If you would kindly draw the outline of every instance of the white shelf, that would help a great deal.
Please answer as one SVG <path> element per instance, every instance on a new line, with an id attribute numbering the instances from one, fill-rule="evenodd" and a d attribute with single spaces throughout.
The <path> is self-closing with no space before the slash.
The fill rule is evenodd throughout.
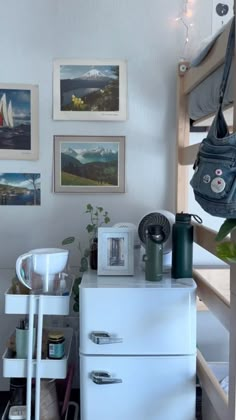
<path id="1" fill-rule="evenodd" d="M 43 301 L 43 315 L 68 315 L 69 313 L 70 303 L 71 287 L 69 295 L 62 296 L 60 295 L 31 295 L 36 303 L 39 299 L 39 296 Z M 9 288 L 5 293 L 5 314 L 29 314 L 29 295 L 15 294 L 12 293 L 12 288 Z M 34 305 L 35 310 L 34 313 L 37 313 L 37 305 Z"/>
<path id="2" fill-rule="evenodd" d="M 67 374 L 67 367 L 73 333 L 73 328 L 67 328 L 63 329 L 61 328 L 58 330 L 62 331 L 65 337 L 65 358 L 57 360 L 49 359 L 40 359 L 40 378 L 53 378 L 64 379 Z M 3 361 L 3 377 L 27 377 L 27 359 L 17 359 L 14 355 L 16 354 L 9 349 L 6 349 L 2 357 Z M 32 377 L 36 377 L 36 359 L 32 359 Z M 53 327 L 46 330 L 57 330 Z"/>

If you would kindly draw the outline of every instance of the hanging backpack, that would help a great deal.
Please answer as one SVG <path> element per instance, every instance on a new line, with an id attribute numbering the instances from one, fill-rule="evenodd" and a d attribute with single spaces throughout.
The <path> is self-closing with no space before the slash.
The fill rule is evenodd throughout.
<path id="1" fill-rule="evenodd" d="M 222 110 L 222 106 L 234 50 L 235 38 L 235 19 L 233 19 L 229 35 L 222 80 L 220 85 L 218 110 L 210 128 L 206 138 L 201 143 L 199 149 L 193 168 L 195 172 L 190 182 L 194 192 L 195 199 L 206 212 L 214 216 L 225 218 L 236 218 L 236 133 L 230 134 Z"/>

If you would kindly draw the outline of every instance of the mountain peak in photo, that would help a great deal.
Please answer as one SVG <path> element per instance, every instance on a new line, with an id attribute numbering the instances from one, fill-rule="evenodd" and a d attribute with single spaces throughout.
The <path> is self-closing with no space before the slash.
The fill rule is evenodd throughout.
<path id="1" fill-rule="evenodd" d="M 64 153 L 75 158 L 77 157 L 77 152 L 72 148 L 70 147 L 64 151 Z"/>
<path id="2" fill-rule="evenodd" d="M 91 79 L 100 79 L 107 78 L 107 76 L 103 73 L 100 71 L 96 69 L 92 69 L 88 71 L 81 76 L 80 75 L 80 79 L 86 79 L 84 80 Z"/>

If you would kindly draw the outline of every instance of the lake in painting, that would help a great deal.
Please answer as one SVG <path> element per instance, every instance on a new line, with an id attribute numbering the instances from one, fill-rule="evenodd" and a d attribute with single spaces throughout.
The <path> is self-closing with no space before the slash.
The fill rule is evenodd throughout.
<path id="1" fill-rule="evenodd" d="M 39 173 L 0 173 L 0 205 L 41 205 L 41 177 Z"/>

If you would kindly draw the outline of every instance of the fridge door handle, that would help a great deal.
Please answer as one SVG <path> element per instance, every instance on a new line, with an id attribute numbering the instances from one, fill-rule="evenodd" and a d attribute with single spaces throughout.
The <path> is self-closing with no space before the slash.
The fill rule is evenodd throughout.
<path id="1" fill-rule="evenodd" d="M 100 385 L 104 385 L 113 384 L 122 383 L 122 379 L 112 377 L 108 372 L 102 371 L 92 371 L 91 374 L 91 378 L 94 383 Z"/>
<path id="2" fill-rule="evenodd" d="M 107 344 L 122 343 L 123 341 L 123 339 L 115 336 L 103 331 L 92 331 L 90 335 L 90 339 L 96 344 L 100 345 Z"/>

